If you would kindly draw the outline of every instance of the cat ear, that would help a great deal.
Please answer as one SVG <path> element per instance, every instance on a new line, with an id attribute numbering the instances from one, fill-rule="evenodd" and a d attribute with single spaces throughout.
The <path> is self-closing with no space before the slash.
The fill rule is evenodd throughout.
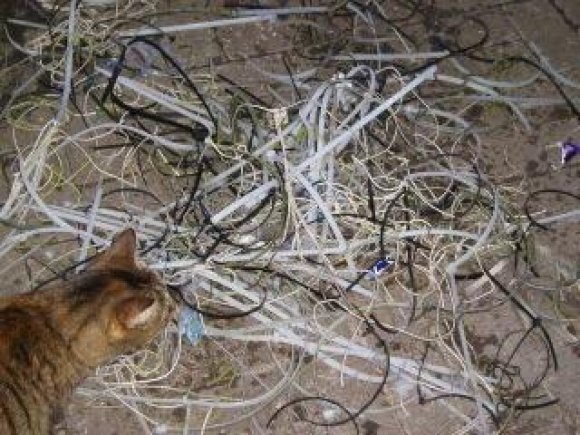
<path id="1" fill-rule="evenodd" d="M 155 318 L 159 309 L 159 304 L 155 299 L 145 296 L 134 296 L 120 302 L 115 309 L 116 313 L 116 318 L 123 327 L 125 329 L 131 329 L 145 325 Z"/>
<path id="2" fill-rule="evenodd" d="M 135 259 L 136 251 L 136 235 L 134 229 L 128 228 L 115 236 L 114 240 L 109 248 L 97 254 L 90 262 L 87 269 L 125 269 L 131 270 L 136 269 L 136 263 Z"/>

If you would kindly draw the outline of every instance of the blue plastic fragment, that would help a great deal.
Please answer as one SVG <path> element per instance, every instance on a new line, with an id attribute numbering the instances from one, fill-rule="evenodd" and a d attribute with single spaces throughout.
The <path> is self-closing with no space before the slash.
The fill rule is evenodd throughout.
<path id="1" fill-rule="evenodd" d="M 576 156 L 580 154 L 580 145 L 574 143 L 570 140 L 568 140 L 560 143 L 561 157 L 561 164 L 565 164 L 572 160 Z"/>
<path id="2" fill-rule="evenodd" d="M 370 279 L 377 279 L 384 273 L 392 269 L 395 263 L 395 260 L 389 257 L 385 257 L 387 258 L 377 260 L 373 266 L 367 272 L 367 277 Z"/>
<path id="3" fill-rule="evenodd" d="M 205 334 L 203 320 L 200 314 L 196 311 L 187 306 L 181 308 L 180 317 L 180 332 L 181 336 L 185 336 L 187 338 L 191 345 L 196 345 Z"/>

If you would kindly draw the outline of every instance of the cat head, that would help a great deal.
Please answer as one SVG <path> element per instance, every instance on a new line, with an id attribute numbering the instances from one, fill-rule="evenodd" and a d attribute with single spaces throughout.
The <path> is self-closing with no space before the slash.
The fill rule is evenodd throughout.
<path id="1" fill-rule="evenodd" d="M 166 287 L 155 272 L 138 264 L 136 257 L 136 234 L 131 228 L 118 234 L 111 246 L 94 257 L 88 265 L 87 269 L 74 278 L 65 293 L 65 308 L 60 312 L 61 324 L 76 356 L 88 366 L 96 366 L 102 364 L 115 357 L 145 346 L 166 326 L 175 308 L 175 304 L 169 294 Z"/>

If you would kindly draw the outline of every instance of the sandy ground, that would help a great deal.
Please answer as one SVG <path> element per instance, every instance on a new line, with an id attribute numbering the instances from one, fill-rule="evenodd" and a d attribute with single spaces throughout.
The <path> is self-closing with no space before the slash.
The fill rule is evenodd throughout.
<path id="1" fill-rule="evenodd" d="M 545 188 L 564 189 L 580 192 L 580 167 L 578 163 L 562 170 L 558 165 L 559 156 L 548 145 L 560 140 L 578 128 L 578 121 L 565 110 L 545 109 L 532 116 L 532 133 L 525 132 L 517 125 L 510 125 L 486 135 L 483 147 L 483 160 L 491 177 L 527 191 Z M 535 44 L 557 67 L 570 70 L 570 76 L 580 81 L 580 2 L 573 0 L 538 0 L 506 2 L 505 7 L 496 7 L 494 2 L 478 1 L 447 1 L 436 2 L 438 7 L 457 14 L 479 8 L 476 14 L 490 26 L 491 43 L 524 37 Z M 548 386 L 560 399 L 558 405 L 526 413 L 505 432 L 512 434 L 541 434 L 570 435 L 580 433 L 580 346 L 570 344 L 562 335 L 554 334 L 553 338 L 560 364 L 559 370 L 549 376 Z M 112 435 L 139 434 L 157 431 L 117 402 L 90 402 L 79 395 L 63 412 L 54 430 L 57 434 Z M 410 403 L 403 411 L 381 415 L 366 416 L 362 421 L 363 433 L 367 435 L 414 434 L 444 434 L 452 432 L 445 409 L 438 405 L 421 406 Z M 253 26 L 253 39 L 240 38 L 240 33 L 226 29 L 218 32 L 226 53 L 235 53 L 257 46 L 271 50 L 288 42 L 270 26 Z M 580 224 L 575 224 L 545 236 L 545 243 L 555 248 L 560 255 L 579 258 Z M 302 422 L 278 429 L 276 433 L 314 433 L 345 434 L 354 433 L 351 427 L 315 429 Z M 215 49 L 203 45 L 203 36 L 195 36 L 190 46 L 197 51 L 197 56 L 216 56 Z M 224 71 L 246 83 L 252 83 L 253 75 L 239 65 Z M 499 340 L 493 329 L 484 325 L 476 333 L 484 345 Z M 242 426 L 222 433 L 256 434 L 263 433 L 250 426 Z M 580 300 L 569 301 L 570 313 L 580 317 Z M 197 371 L 203 371 L 203 362 L 193 360 L 203 352 L 195 350 L 191 359 Z M 565 205 L 552 199 L 545 201 L 545 207 L 556 209 Z M 505 318 L 490 318 L 489 323 L 511 322 L 507 313 Z M 177 409 L 170 418 L 175 422 L 186 417 Z M 547 83 L 539 92 L 556 95 Z M 472 117 L 489 116 L 502 116 L 494 113 L 475 113 Z M 580 131 L 576 130 L 575 139 L 580 141 Z M 532 361 L 536 356 L 531 352 L 528 356 Z"/>

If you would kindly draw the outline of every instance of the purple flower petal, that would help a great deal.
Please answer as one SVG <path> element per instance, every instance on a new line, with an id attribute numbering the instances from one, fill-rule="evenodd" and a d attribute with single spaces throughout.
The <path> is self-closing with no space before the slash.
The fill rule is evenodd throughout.
<path id="1" fill-rule="evenodd" d="M 568 163 L 570 160 L 580 153 L 580 145 L 574 143 L 569 140 L 560 143 L 561 154 L 561 158 L 562 164 Z"/>
<path id="2" fill-rule="evenodd" d="M 389 257 L 377 260 L 373 266 L 367 272 L 367 277 L 370 279 L 376 279 L 380 276 L 385 272 L 391 269 L 395 265 L 395 260 Z"/>

